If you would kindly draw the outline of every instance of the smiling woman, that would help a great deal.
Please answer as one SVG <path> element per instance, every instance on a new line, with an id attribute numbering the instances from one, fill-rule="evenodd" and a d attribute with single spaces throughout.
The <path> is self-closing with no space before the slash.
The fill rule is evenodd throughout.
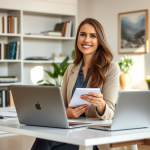
<path id="1" fill-rule="evenodd" d="M 111 51 L 107 43 L 103 27 L 98 21 L 92 18 L 88 18 L 83 21 L 80 24 L 77 31 L 75 43 L 75 57 L 74 64 L 69 65 L 63 77 L 63 81 L 61 89 L 66 109 L 66 114 L 68 119 L 82 117 L 98 118 L 101 120 L 108 120 L 113 119 L 116 100 L 118 94 L 119 86 L 119 67 L 116 63 L 112 62 L 113 56 Z M 78 146 L 61 143 L 52 141 L 48 141 L 40 139 L 36 139 L 36 140 L 31 150 L 41 150 L 39 149 L 48 150 L 78 150 Z M 93 93 L 91 92 L 87 95 L 82 95 L 80 98 L 91 103 L 91 106 L 86 105 L 82 105 L 78 107 L 70 107 L 69 104 L 74 93 L 76 88 L 99 88 L 101 92 L 97 93 Z M 93 147 L 93 150 L 112 150 L 108 145 L 98 145 Z M 121 147 L 116 149 L 117 150 L 125 150 L 125 147 Z"/>

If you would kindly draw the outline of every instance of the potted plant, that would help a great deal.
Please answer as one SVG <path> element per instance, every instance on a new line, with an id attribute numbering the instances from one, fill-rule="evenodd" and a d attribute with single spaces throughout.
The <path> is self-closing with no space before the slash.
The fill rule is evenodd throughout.
<path id="1" fill-rule="evenodd" d="M 58 66 L 57 64 L 53 63 L 52 64 L 52 65 L 54 69 L 54 73 L 50 72 L 51 71 L 44 70 L 44 72 L 46 72 L 49 76 L 55 80 L 55 84 L 54 84 L 47 80 L 39 80 L 37 83 L 42 86 L 57 86 L 61 87 L 62 79 L 63 76 L 69 64 L 67 62 L 69 59 L 68 55 L 63 62 Z"/>
<path id="2" fill-rule="evenodd" d="M 121 71 L 123 72 L 120 76 L 120 82 L 121 88 L 122 90 L 126 90 L 131 89 L 132 85 L 132 77 L 128 71 L 130 70 L 131 66 L 133 66 L 133 61 L 131 57 L 126 55 L 123 57 L 121 57 L 120 61 L 118 63 L 119 66 Z"/>
<path id="3" fill-rule="evenodd" d="M 150 76 L 149 74 L 146 78 L 146 81 L 148 85 L 149 91 L 150 89 Z"/>

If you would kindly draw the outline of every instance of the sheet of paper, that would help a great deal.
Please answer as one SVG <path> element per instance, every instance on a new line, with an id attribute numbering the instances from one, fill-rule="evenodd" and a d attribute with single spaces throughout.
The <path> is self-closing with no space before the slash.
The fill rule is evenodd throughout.
<path id="1" fill-rule="evenodd" d="M 9 112 L 0 112 L 0 116 L 5 117 L 17 117 L 17 113 Z"/>
<path id="2" fill-rule="evenodd" d="M 101 88 L 76 88 L 76 89 L 72 98 L 70 102 L 69 106 L 76 107 L 80 106 L 84 104 L 86 104 L 90 106 L 92 104 L 80 98 L 82 94 L 83 95 L 87 94 L 87 96 L 90 92 L 95 93 L 99 93 L 100 89 Z"/>

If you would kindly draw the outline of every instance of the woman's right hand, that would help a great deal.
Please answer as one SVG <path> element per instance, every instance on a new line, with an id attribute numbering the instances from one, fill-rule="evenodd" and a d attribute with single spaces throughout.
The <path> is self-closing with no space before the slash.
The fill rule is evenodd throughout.
<path id="1" fill-rule="evenodd" d="M 89 109 L 89 106 L 85 104 L 86 105 L 82 105 L 78 107 L 68 107 L 68 109 L 66 111 L 67 117 L 68 119 L 77 118 L 82 114 Z"/>

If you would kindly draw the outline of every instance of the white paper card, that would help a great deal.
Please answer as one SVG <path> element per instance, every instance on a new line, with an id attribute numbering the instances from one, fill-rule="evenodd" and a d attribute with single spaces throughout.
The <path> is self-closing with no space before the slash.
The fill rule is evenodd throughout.
<path id="1" fill-rule="evenodd" d="M 71 101 L 70 102 L 69 106 L 73 107 L 77 107 L 82 105 L 85 104 L 89 105 L 89 106 L 92 104 L 80 98 L 82 94 L 83 95 L 87 94 L 87 96 L 90 92 L 95 93 L 99 93 L 100 92 L 100 88 L 76 88 L 76 89 L 73 96 L 72 97 Z"/>
<path id="2" fill-rule="evenodd" d="M 5 117 L 17 117 L 17 113 L 7 112 L 0 112 L 0 116 Z"/>

